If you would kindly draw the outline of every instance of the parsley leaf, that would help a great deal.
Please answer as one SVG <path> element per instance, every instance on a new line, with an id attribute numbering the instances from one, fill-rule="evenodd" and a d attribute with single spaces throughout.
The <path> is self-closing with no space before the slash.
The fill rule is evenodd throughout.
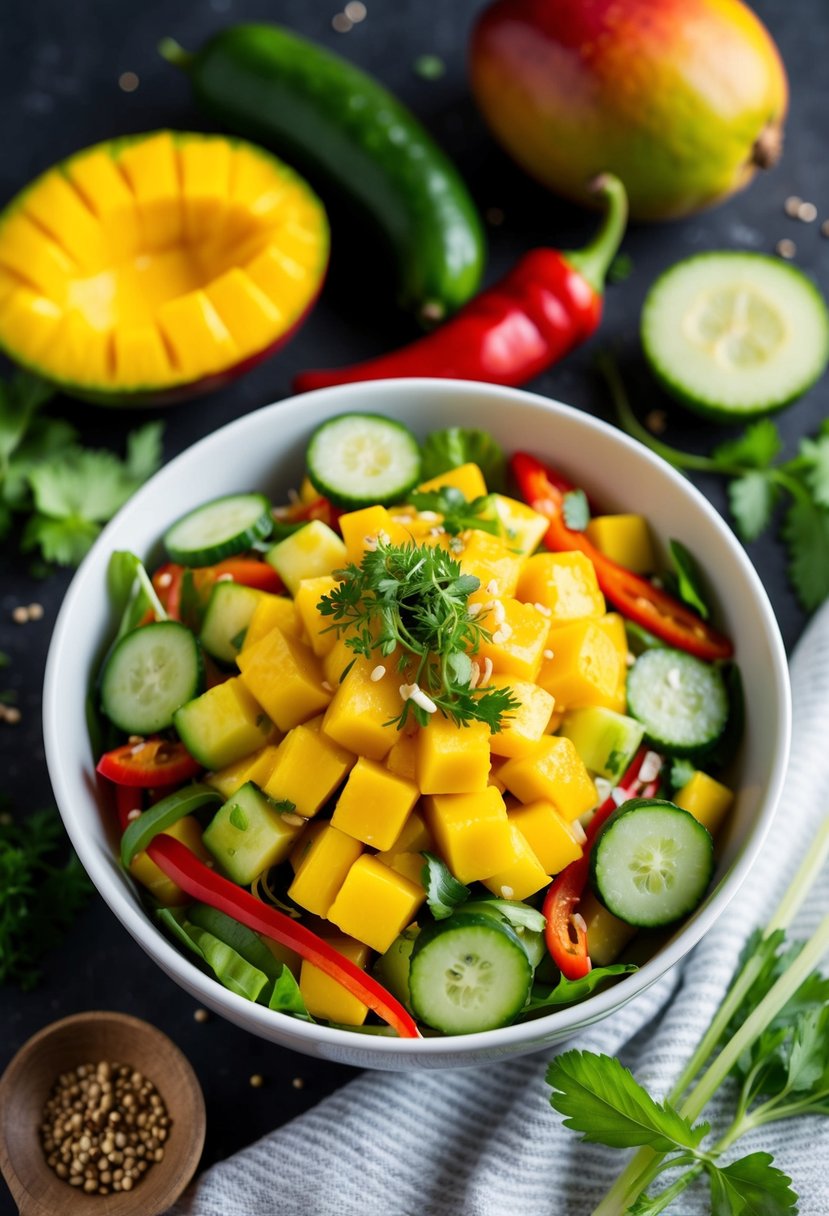
<path id="1" fill-rule="evenodd" d="M 710 1178 L 711 1216 L 782 1216 L 796 1210 L 797 1196 L 791 1188 L 791 1179 L 774 1165 L 772 1156 L 759 1151 L 745 1156 L 725 1167 L 707 1166 Z"/>
<path id="2" fill-rule="evenodd" d="M 590 507 L 585 492 L 580 489 L 575 489 L 564 494 L 562 501 L 562 508 L 564 520 L 569 529 L 575 531 L 584 531 L 590 521 Z"/>
<path id="3" fill-rule="evenodd" d="M 422 876 L 429 909 L 436 920 L 446 919 L 460 906 L 465 903 L 470 894 L 469 888 L 456 879 L 442 860 L 427 851 L 423 853 L 425 861 Z"/>
<path id="4" fill-rule="evenodd" d="M 798 597 L 806 610 L 811 611 L 818 607 L 829 595 L 829 511 L 799 497 L 792 504 L 786 515 L 783 526 L 783 536 L 789 551 L 789 575 Z"/>
<path id="5" fill-rule="evenodd" d="M 767 473 L 760 471 L 749 471 L 733 480 L 728 487 L 729 504 L 739 535 L 746 541 L 754 541 L 768 526 L 776 500 L 776 487 Z"/>

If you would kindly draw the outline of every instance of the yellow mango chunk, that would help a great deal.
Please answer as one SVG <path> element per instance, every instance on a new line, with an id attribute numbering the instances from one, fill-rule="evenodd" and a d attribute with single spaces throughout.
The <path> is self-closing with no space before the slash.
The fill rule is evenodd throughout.
<path id="1" fill-rule="evenodd" d="M 552 657 L 544 660 L 538 676 L 538 684 L 553 696 L 559 709 L 568 709 L 592 706 L 616 707 L 620 678 L 625 670 L 621 665 L 618 651 L 601 622 L 585 619 L 550 629 L 548 644 Z"/>
<path id="2" fill-rule="evenodd" d="M 489 742 L 491 733 L 486 723 L 474 721 L 463 727 L 437 713 L 432 715 L 429 724 L 418 732 L 416 739 L 416 782 L 422 794 L 471 793 L 486 789 L 490 764 Z"/>
<path id="3" fill-rule="evenodd" d="M 484 477 L 480 469 L 476 464 L 470 462 L 446 471 L 420 484 L 416 490 L 427 492 L 446 487 L 451 487 L 459 490 L 470 501 L 487 494 L 487 489 Z"/>
<path id="4" fill-rule="evenodd" d="M 299 983 L 301 994 L 311 1017 L 325 1019 L 342 1025 L 357 1026 L 363 1025 L 369 1008 L 337 981 L 306 960 L 302 960 Z M 323 939 L 338 952 L 365 970 L 370 952 L 368 946 L 344 934 L 338 933 L 326 933 Z"/>
<path id="5" fill-rule="evenodd" d="M 496 896 L 507 900 L 523 900 L 549 884 L 550 878 L 528 842 L 519 829 L 514 823 L 510 823 L 510 855 L 504 858 L 502 868 L 494 874 L 483 880 L 485 886 Z"/>
<path id="6" fill-rule="evenodd" d="M 135 197 L 124 176 L 117 166 L 109 149 L 99 146 L 80 153 L 69 160 L 64 167 L 68 178 L 76 188 L 89 209 L 98 219 L 105 233 L 113 261 L 117 261 L 135 253 L 139 242 L 139 222 Z"/>
<path id="7" fill-rule="evenodd" d="M 311 294 L 310 285 L 316 285 L 316 276 L 311 277 L 305 268 L 284 254 L 276 244 L 272 244 L 245 263 L 244 269 L 250 278 L 280 310 L 286 323 L 293 320 L 309 305 Z"/>
<path id="8" fill-rule="evenodd" d="M 511 823 L 520 830 L 545 872 L 550 875 L 557 874 L 582 855 L 584 834 L 579 825 L 566 822 L 558 813 L 550 800 L 539 799 L 528 803 L 509 805 L 507 813 Z"/>
<path id="9" fill-rule="evenodd" d="M 506 787 L 500 778 L 500 770 L 506 762 L 506 757 L 500 756 L 493 754 L 491 759 L 491 763 L 488 784 L 497 789 L 502 795 L 506 793 Z"/>
<path id="10" fill-rule="evenodd" d="M 550 620 L 532 604 L 506 597 L 492 601 L 493 605 L 480 617 L 482 625 L 492 636 L 488 639 L 482 639 L 476 659 L 480 663 L 489 657 L 495 672 L 512 674 L 526 681 L 534 682 L 540 670 L 550 628 Z"/>
<path id="11" fill-rule="evenodd" d="M 338 522 L 345 543 L 348 563 L 360 565 L 364 553 L 369 546 L 374 547 L 379 538 L 396 545 L 403 545 L 410 542 L 410 535 L 402 524 L 393 521 L 390 513 L 385 507 L 377 505 L 342 514 Z"/>
<path id="12" fill-rule="evenodd" d="M 72 259 L 80 269 L 86 272 L 96 272 L 106 265 L 109 255 L 105 234 L 98 220 L 90 211 L 78 192 L 62 174 L 50 172 L 43 176 L 24 197 L 23 211 L 34 219 Z"/>
<path id="13" fill-rule="evenodd" d="M 266 555 L 266 560 L 277 572 L 292 595 L 296 596 L 301 580 L 329 575 L 346 564 L 346 547 L 338 534 L 320 520 L 314 519 L 272 547 Z"/>
<path id="14" fill-rule="evenodd" d="M 337 631 L 331 628 L 333 617 L 320 615 L 318 605 L 323 595 L 329 595 L 337 584 L 332 575 L 323 575 L 318 577 L 300 580 L 295 596 L 294 603 L 306 636 L 315 654 L 321 658 L 333 649 L 337 641 Z"/>
<path id="15" fill-rule="evenodd" d="M 276 750 L 275 763 L 263 787 L 266 794 L 276 800 L 289 800 L 295 804 L 297 813 L 307 819 L 313 817 L 328 800 L 344 779 L 354 763 L 356 757 L 308 726 L 298 725 L 289 731 Z"/>
<path id="16" fill-rule="evenodd" d="M 399 736 L 386 758 L 386 766 L 392 773 L 411 781 L 416 781 L 416 734 L 409 735 L 398 731 Z"/>
<path id="17" fill-rule="evenodd" d="M 282 315 L 279 309 L 240 267 L 233 267 L 207 285 L 205 293 L 226 327 L 242 359 L 267 348 L 281 332 Z"/>
<path id="18" fill-rule="evenodd" d="M 282 633 L 298 641 L 302 640 L 302 626 L 292 600 L 287 597 L 266 593 L 258 602 L 248 626 L 241 651 L 247 651 L 275 628 L 279 628 Z"/>
<path id="19" fill-rule="evenodd" d="M 295 978 L 299 979 L 302 961 L 301 956 L 295 951 L 270 938 L 263 935 L 259 935 L 263 943 L 277 961 L 286 965 Z"/>
<path id="20" fill-rule="evenodd" d="M 16 211 L 9 216 L 0 229 L 0 266 L 6 267 L 20 277 L 25 284 L 59 305 L 65 302 L 70 278 L 77 273 L 76 264 L 66 251 L 52 240 L 21 211 Z"/>
<path id="21" fill-rule="evenodd" d="M 180 242 L 183 234 L 183 206 L 180 192 L 178 161 L 172 135 L 168 132 L 159 132 L 156 136 L 126 143 L 118 152 L 118 164 L 124 173 L 135 196 L 143 248 L 158 249 Z"/>
<path id="22" fill-rule="evenodd" d="M 713 836 L 719 831 L 725 816 L 733 803 L 734 795 L 732 790 L 712 778 L 702 771 L 697 770 L 688 781 L 677 793 L 674 798 L 675 804 L 686 810 L 696 818 Z"/>
<path id="23" fill-rule="evenodd" d="M 596 788 L 571 741 L 562 736 L 546 736 L 528 756 L 509 760 L 501 769 L 499 775 L 509 790 L 525 804 L 541 798 L 550 801 L 561 816 L 569 823 L 597 805 L 599 800 Z"/>
<path id="24" fill-rule="evenodd" d="M 605 966 L 615 961 L 624 948 L 635 935 L 636 929 L 612 914 L 598 900 L 591 890 L 587 890 L 579 903 L 579 912 L 586 924 L 588 953 L 593 966 Z"/>
<path id="25" fill-rule="evenodd" d="M 267 774 L 262 773 L 269 763 L 273 764 L 276 753 L 276 746 L 267 745 L 251 753 L 216 771 L 208 773 L 203 778 L 204 782 L 212 786 L 227 800 L 249 781 L 253 781 L 262 788 Z"/>
<path id="26" fill-rule="evenodd" d="M 511 548 L 526 556 L 533 553 L 544 537 L 549 527 L 548 519 L 534 510 L 526 504 L 512 498 L 496 493 L 493 497 L 496 515 L 503 529 L 503 540 Z"/>
<path id="27" fill-rule="evenodd" d="M 167 350 L 157 326 L 151 323 L 116 328 L 113 332 L 115 375 L 120 386 L 139 388 L 144 385 L 152 385 L 169 381 L 175 378 Z"/>
<path id="28" fill-rule="evenodd" d="M 393 854 L 407 852 L 421 853 L 434 850 L 434 841 L 422 815 L 419 810 L 413 810 L 406 820 L 398 836 L 388 848 L 386 852 Z"/>
<path id="29" fill-rule="evenodd" d="M 560 624 L 584 618 L 598 618 L 606 612 L 604 598 L 599 588 L 594 567 L 588 557 L 580 551 L 558 553 L 539 553 L 527 559 L 518 581 L 517 598 L 527 603 L 539 603 L 550 610 L 552 624 Z"/>
<path id="30" fill-rule="evenodd" d="M 424 890 L 370 855 L 363 855 L 358 858 L 350 868 L 328 913 L 329 919 L 343 931 L 381 953 L 388 949 L 394 940 L 412 921 L 425 898 Z"/>
<path id="31" fill-rule="evenodd" d="M 188 750 L 208 769 L 218 770 L 257 750 L 266 743 L 272 725 L 262 707 L 238 677 L 233 677 L 209 689 L 177 710 L 174 716 L 174 723 L 181 736 L 187 739 Z"/>
<path id="32" fill-rule="evenodd" d="M 423 888 L 422 876 L 425 860 L 421 852 L 387 850 L 376 854 L 376 859 L 396 872 L 415 885 Z"/>
<path id="33" fill-rule="evenodd" d="M 0 332 L 4 341 L 13 346 L 21 358 L 37 362 L 44 351 L 50 350 L 57 334 L 61 332 L 65 324 L 65 315 L 60 307 L 44 296 L 36 293 L 23 286 L 18 286 L 14 292 L 6 297 L 0 306 Z"/>
<path id="34" fill-rule="evenodd" d="M 399 835 L 419 796 L 418 787 L 412 782 L 395 775 L 376 762 L 360 757 L 353 767 L 335 808 L 331 822 L 336 827 L 368 845 L 380 850 L 389 849 Z"/>
<path id="35" fill-rule="evenodd" d="M 485 878 L 498 871 L 504 860 L 511 855 L 511 839 L 504 800 L 496 787 L 488 786 L 480 793 L 468 794 L 438 794 L 427 797 L 422 801 L 424 819 L 442 857 L 455 877 L 466 883 Z"/>
<path id="36" fill-rule="evenodd" d="M 298 865 L 293 881 L 288 890 L 288 896 L 301 907 L 321 917 L 327 917 L 335 898 L 351 868 L 362 852 L 362 844 L 328 824 L 322 824 L 318 833 L 311 837 Z"/>
<path id="37" fill-rule="evenodd" d="M 159 306 L 157 313 L 158 324 L 168 342 L 178 369 L 186 376 L 206 375 L 227 367 L 238 358 L 238 352 L 229 332 L 204 291 L 196 290 L 168 300 Z"/>
<path id="38" fill-rule="evenodd" d="M 623 617 L 617 613 L 612 612 L 606 614 L 597 621 L 598 626 L 605 631 L 613 644 L 619 658 L 619 675 L 618 682 L 614 696 L 606 702 L 606 707 L 623 714 L 627 707 L 627 691 L 626 687 L 628 668 L 628 641 Z"/>
<path id="39" fill-rule="evenodd" d="M 337 687 L 325 716 L 323 727 L 324 733 L 349 750 L 373 760 L 383 760 L 398 738 L 398 732 L 392 723 L 399 715 L 402 709 L 397 672 L 389 671 L 380 680 L 372 681 L 371 674 L 377 665 L 372 661 L 359 656 L 345 678 Z"/>
<path id="40" fill-rule="evenodd" d="M 192 897 L 187 894 L 165 874 L 143 850 L 135 856 L 129 867 L 132 877 L 144 886 L 163 907 L 181 906 L 192 902 Z M 198 820 L 192 816 L 185 816 L 166 829 L 165 834 L 177 839 L 193 852 L 203 862 L 211 861 L 211 855 L 202 842 L 202 830 Z"/>
<path id="41" fill-rule="evenodd" d="M 48 355 L 51 366 L 59 368 L 68 379 L 81 379 L 88 383 L 106 384 L 110 377 L 110 353 L 112 349 L 112 336 L 96 330 L 80 312 L 72 310 L 65 314 L 60 325 L 56 327 L 49 346 Z"/>
<path id="42" fill-rule="evenodd" d="M 177 148 L 181 177 L 184 214 L 183 221 L 186 240 L 194 243 L 213 234 L 228 204 L 230 185 L 231 146 L 225 139 L 211 139 L 201 138 L 196 140 L 183 140 Z"/>
<path id="43" fill-rule="evenodd" d="M 327 830 L 330 825 L 329 820 L 311 820 L 302 831 L 289 857 L 290 866 L 296 872 L 309 851 L 312 844 L 323 831 Z"/>
<path id="44" fill-rule="evenodd" d="M 488 533 L 476 530 L 463 534 L 463 549 L 458 555 L 463 573 L 473 575 L 480 580 L 480 588 L 470 596 L 470 603 L 487 602 L 497 597 L 511 597 L 515 595 L 522 569 L 527 559 L 523 555 L 513 552 L 505 543 Z"/>
<path id="45" fill-rule="evenodd" d="M 335 636 L 336 640 L 330 651 L 322 657 L 322 663 L 323 673 L 327 682 L 336 690 L 340 682 L 344 671 L 354 659 L 356 653 L 346 645 L 346 635 Z"/>
<path id="46" fill-rule="evenodd" d="M 331 700 L 331 693 L 324 687 L 319 661 L 309 648 L 275 628 L 252 646 L 239 652 L 237 661 L 246 687 L 259 701 L 280 730 L 286 732 L 303 722 L 327 706 Z"/>
<path id="47" fill-rule="evenodd" d="M 553 696 L 533 683 L 503 674 L 494 674 L 488 683 L 497 689 L 509 689 L 514 697 L 520 703 L 518 708 L 502 718 L 502 730 L 491 735 L 489 742 L 491 753 L 496 756 L 517 757 L 528 755 L 545 734 L 555 703 Z"/>
<path id="48" fill-rule="evenodd" d="M 592 517 L 586 529 L 586 536 L 602 553 L 613 561 L 639 574 L 647 574 L 656 570 L 656 560 L 648 522 L 643 516 L 635 514 L 618 514 Z"/>

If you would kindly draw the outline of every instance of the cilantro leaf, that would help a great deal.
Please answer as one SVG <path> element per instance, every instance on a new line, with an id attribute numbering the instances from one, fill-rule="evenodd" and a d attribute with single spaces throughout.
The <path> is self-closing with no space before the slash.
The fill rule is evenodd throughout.
<path id="1" fill-rule="evenodd" d="M 0 384 L 0 476 L 4 473 L 8 460 L 22 440 L 35 414 L 43 403 L 51 397 L 54 391 L 45 381 L 26 372 L 19 371 L 9 382 Z"/>
<path id="2" fill-rule="evenodd" d="M 146 424 L 137 430 L 130 433 L 127 440 L 125 464 L 126 470 L 131 479 L 138 484 L 142 484 L 160 467 L 162 460 L 162 443 L 163 425 L 159 421 Z"/>
<path id="3" fill-rule="evenodd" d="M 789 552 L 789 575 L 800 603 L 806 611 L 812 611 L 829 596 L 829 511 L 799 497 L 792 504 L 786 515 L 783 526 L 783 536 Z"/>
<path id="4" fill-rule="evenodd" d="M 426 890 L 429 909 L 436 920 L 446 919 L 460 906 L 466 902 L 470 893 L 469 888 L 453 876 L 443 861 L 429 852 L 423 852 L 425 861 L 422 874 L 423 884 Z"/>
<path id="5" fill-rule="evenodd" d="M 412 491 L 409 496 L 409 502 L 419 512 L 434 512 L 442 515 L 442 527 L 451 537 L 469 529 L 478 529 L 498 536 L 501 531 L 501 524 L 495 512 L 492 496 L 486 495 L 469 501 L 457 487 L 445 486 L 433 491 Z"/>
<path id="6" fill-rule="evenodd" d="M 696 767 L 690 760 L 680 757 L 672 758 L 670 770 L 670 784 L 673 790 L 679 790 L 690 781 L 696 771 Z"/>
<path id="7" fill-rule="evenodd" d="M 39 548 L 45 560 L 62 565 L 78 565 L 86 555 L 101 531 L 100 525 L 76 515 L 56 519 L 36 512 L 28 521 L 23 533 L 22 546 L 24 552 Z"/>
<path id="8" fill-rule="evenodd" d="M 746 541 L 755 540 L 768 525 L 776 500 L 777 494 L 775 486 L 769 475 L 761 471 L 750 471 L 738 477 L 729 484 L 728 493 L 730 507 L 739 535 Z"/>
<path id="9" fill-rule="evenodd" d="M 73 448 L 62 455 L 42 463 L 33 469 L 29 477 L 36 509 L 42 514 L 59 519 L 78 517 L 91 522 L 107 522 L 141 484 L 112 452 Z"/>
<path id="10" fill-rule="evenodd" d="M 829 433 L 819 435 L 817 440 L 803 439 L 800 445 L 800 453 L 802 460 L 806 462 L 805 479 L 817 504 L 824 507 L 829 507 Z"/>
<path id="11" fill-rule="evenodd" d="M 585 976 L 576 980 L 571 980 L 562 975 L 556 985 L 550 988 L 537 984 L 533 986 L 532 994 L 526 1006 L 527 1010 L 539 1010 L 568 1004 L 583 1000 L 593 992 L 598 985 L 606 979 L 634 972 L 638 969 L 634 964 L 611 964 L 603 967 L 596 966 Z"/>
<path id="12" fill-rule="evenodd" d="M 821 1008 L 807 1011 L 800 1016 L 795 1024 L 789 1056 L 786 1083 L 791 1092 L 810 1091 L 829 1069 L 829 1041 L 827 1037 L 827 1026 L 829 1022 L 829 1007 L 825 1006 Z"/>
<path id="13" fill-rule="evenodd" d="M 709 1164 L 707 1168 L 709 1172 L 712 1216 L 783 1216 L 796 1210 L 797 1196 L 791 1187 L 791 1179 L 774 1165 L 770 1153 L 756 1152 L 741 1158 L 725 1167 Z"/>
<path id="14" fill-rule="evenodd" d="M 506 461 L 502 449 L 488 432 L 472 428 L 453 427 L 433 432 L 426 437 L 422 447 L 422 478 L 428 480 L 452 469 L 471 462 L 479 466 L 488 489 L 495 491 L 502 490 L 505 482 Z"/>
<path id="15" fill-rule="evenodd" d="M 686 546 L 676 539 L 670 539 L 669 544 L 669 551 L 676 570 L 678 591 L 681 600 L 696 611 L 704 620 L 708 619 L 710 613 L 701 588 L 702 577 L 697 562 Z"/>
<path id="16" fill-rule="evenodd" d="M 580 1133 L 583 1141 L 621 1148 L 648 1146 L 659 1152 L 669 1152 L 678 1148 L 696 1148 L 709 1129 L 706 1124 L 692 1125 L 667 1103 L 657 1103 L 618 1060 L 607 1055 L 571 1050 L 556 1057 L 548 1067 L 546 1080 L 554 1091 L 550 1099 L 552 1107 L 565 1116 L 564 1125 Z"/>
<path id="17" fill-rule="evenodd" d="M 585 530 L 590 520 L 590 510 L 587 497 L 583 490 L 575 489 L 564 494 L 562 501 L 563 516 L 567 527 L 571 530 L 580 532 Z"/>
<path id="18" fill-rule="evenodd" d="M 30 498 L 29 475 L 38 464 L 54 456 L 58 456 L 75 441 L 77 433 L 73 426 L 61 419 L 38 417 L 33 420 L 25 436 L 16 448 L 9 462 L 5 480 L 2 484 L 2 496 L 6 503 L 16 510 L 23 510 Z"/>
<path id="19" fill-rule="evenodd" d="M 780 451 L 782 446 L 777 426 L 768 418 L 757 421 L 748 426 L 742 436 L 721 444 L 714 449 L 712 458 L 721 468 L 738 465 L 760 470 L 768 468 Z"/>

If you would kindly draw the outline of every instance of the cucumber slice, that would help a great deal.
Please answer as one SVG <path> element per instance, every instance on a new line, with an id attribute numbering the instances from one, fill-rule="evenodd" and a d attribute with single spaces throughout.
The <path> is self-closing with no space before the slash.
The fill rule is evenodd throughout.
<path id="1" fill-rule="evenodd" d="M 221 497 L 195 509 L 177 520 L 165 533 L 164 545 L 171 560 L 180 564 L 197 567 L 210 565 L 251 548 L 254 543 L 269 537 L 273 525 L 268 498 L 260 494 L 251 493 Z"/>
<path id="2" fill-rule="evenodd" d="M 102 709 L 111 722 L 126 733 L 144 735 L 166 729 L 172 725 L 174 712 L 201 692 L 204 673 L 201 652 L 195 637 L 184 625 L 172 620 L 145 625 L 124 636 L 111 651 L 102 673 L 100 690 Z"/>
<path id="3" fill-rule="evenodd" d="M 411 431 L 401 423 L 378 415 L 352 413 L 340 415 L 320 426 L 311 437 L 307 452 L 308 475 L 317 491 L 338 505 L 353 508 L 376 504 L 385 505 L 402 501 L 407 493 L 421 478 L 421 455 L 419 445 Z"/>
<path id="4" fill-rule="evenodd" d="M 661 383 L 686 406 L 725 424 L 777 410 L 807 390 L 822 374 L 829 358 L 829 314 L 822 294 L 801 271 L 772 257 L 755 253 L 714 252 L 683 259 L 658 278 L 646 297 L 641 320 L 641 337 L 646 358 Z"/>
<path id="5" fill-rule="evenodd" d="M 693 755 L 713 745 L 724 731 L 729 716 L 729 699 L 720 669 L 682 651 L 664 648 L 655 648 L 641 653 L 628 673 L 627 692 L 629 713 L 644 726 L 647 737 L 656 745 L 678 755 Z"/>
<path id="6" fill-rule="evenodd" d="M 418 1018 L 435 1029 L 448 1034 L 474 1033 L 507 1025 L 517 1017 L 528 999 L 534 971 L 523 946 L 511 929 L 496 917 L 471 913 L 458 913 L 422 931 L 415 942 L 410 965 L 409 986 L 412 1008 Z"/>
<path id="7" fill-rule="evenodd" d="M 656 927 L 670 924 L 690 913 L 702 899 L 713 872 L 713 840 L 708 830 L 688 812 L 665 800 L 633 799 L 622 805 L 601 830 L 591 852 L 591 883 L 599 899 L 610 912 L 628 924 L 639 927 Z"/>
<path id="8" fill-rule="evenodd" d="M 212 589 L 199 636 L 200 641 L 205 651 L 214 658 L 226 664 L 233 664 L 243 644 L 245 634 L 256 607 L 266 595 L 263 591 L 232 581 L 216 582 Z"/>

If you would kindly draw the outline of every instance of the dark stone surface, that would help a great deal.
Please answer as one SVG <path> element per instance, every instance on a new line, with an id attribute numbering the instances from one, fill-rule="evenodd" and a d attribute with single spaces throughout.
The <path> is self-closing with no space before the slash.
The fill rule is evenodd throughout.
<path id="1" fill-rule="evenodd" d="M 107 0 L 6 0 L 0 25 L 0 107 L 3 155 L 0 161 L 0 200 L 9 198 L 34 175 L 78 148 L 115 135 L 160 127 L 203 128 L 184 80 L 155 54 L 158 39 L 170 33 L 190 48 L 231 20 L 274 19 L 323 42 L 372 71 L 407 101 L 459 163 L 482 210 L 501 209 L 504 223 L 490 227 L 489 281 L 532 244 L 580 245 L 591 230 L 592 218 L 553 199 L 514 168 L 490 141 L 467 94 L 464 50 L 476 0 L 368 0 L 368 18 L 346 35 L 335 34 L 330 21 L 338 6 L 303 0 L 217 0 L 171 4 L 149 0 L 136 7 Z M 213 1017 L 205 1026 L 193 1022 L 194 1003 L 142 953 L 98 898 L 94 898 L 63 944 L 47 958 L 43 983 L 33 992 L 0 991 L 0 1068 L 31 1033 L 57 1017 L 90 1007 L 126 1010 L 161 1026 L 189 1054 L 205 1089 L 209 1119 L 205 1164 L 228 1154 L 310 1106 L 354 1074 L 350 1069 L 312 1061 L 260 1041 Z M 794 87 L 785 154 L 779 168 L 721 208 L 678 224 L 633 228 L 624 242 L 634 267 L 628 282 L 609 290 L 602 341 L 620 347 L 636 401 L 648 408 L 667 405 L 637 362 L 637 317 L 643 294 L 658 272 L 690 252 L 719 248 L 772 249 L 786 235 L 798 242 L 797 262 L 829 289 L 829 247 L 815 224 L 803 225 L 784 216 L 783 201 L 792 193 L 825 206 L 829 195 L 829 159 L 826 155 L 825 64 L 829 58 L 829 17 L 824 0 L 757 0 L 755 7 L 777 38 Z M 323 299 L 304 329 L 283 353 L 222 393 L 165 414 L 165 457 L 241 414 L 288 394 L 291 377 L 300 368 L 346 362 L 389 348 L 409 336 L 408 321 L 389 307 L 385 290 L 365 266 L 361 235 L 344 227 L 335 213 L 333 269 Z M 24 721 L 15 729 L 0 724 L 0 789 L 22 813 L 51 801 L 39 722 L 41 683 L 50 630 L 70 576 L 61 571 L 40 582 L 29 576 L 27 561 L 3 552 L 0 588 L 0 648 L 12 658 L 0 685 L 16 689 Z M 592 369 L 596 341 L 530 386 L 594 413 L 607 412 L 606 396 Z M 787 646 L 792 646 L 806 622 L 785 580 L 785 553 L 771 534 L 748 548 L 776 610 Z M 154 414 L 117 413 L 60 399 L 52 406 L 78 426 L 86 442 L 121 448 L 125 431 Z M 826 415 L 825 387 L 817 388 L 779 418 L 788 451 Z M 672 409 L 668 440 L 705 451 L 725 434 Z M 447 68 L 441 80 L 425 81 L 414 72 L 414 59 L 422 53 L 439 54 Z M 19 627 L 10 622 L 13 606 L 34 600 L 45 606 L 44 620 Z M 699 483 L 719 511 L 726 512 L 724 486 L 707 477 Z M 117 83 L 123 71 L 138 73 L 139 89 L 125 94 Z M 250 1089 L 247 1078 L 256 1071 L 266 1077 L 263 1089 Z M 13 1210 L 5 1192 L 0 1198 L 2 1214 Z"/>

